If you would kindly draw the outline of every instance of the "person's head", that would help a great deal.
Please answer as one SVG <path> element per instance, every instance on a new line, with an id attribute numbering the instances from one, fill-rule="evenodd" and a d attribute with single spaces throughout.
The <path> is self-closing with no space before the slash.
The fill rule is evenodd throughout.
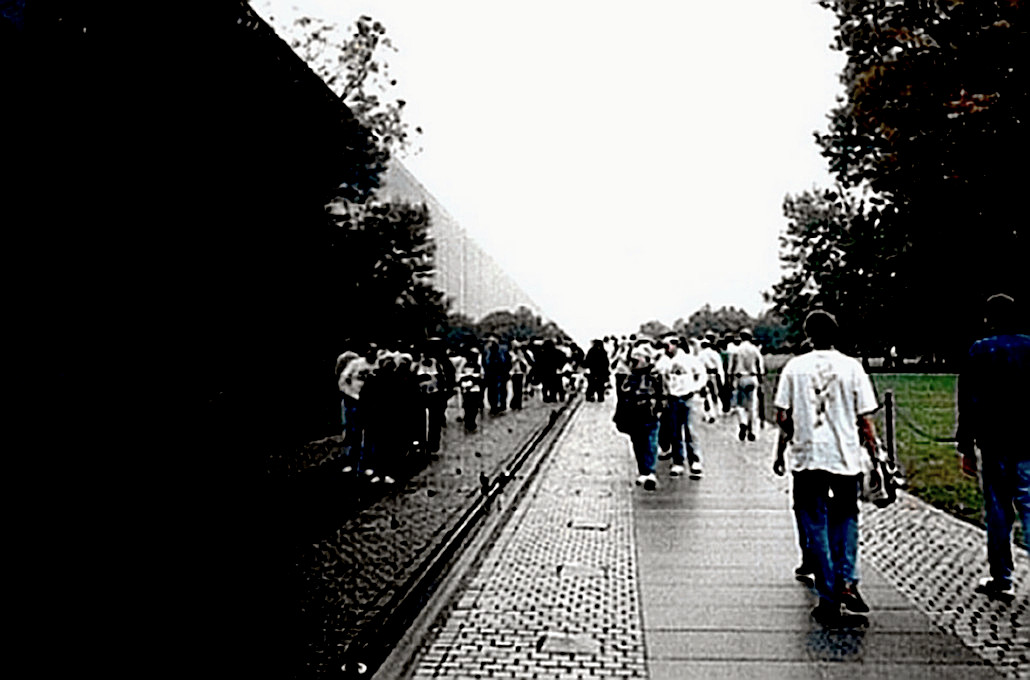
<path id="1" fill-rule="evenodd" d="M 991 296 L 985 302 L 985 323 L 989 331 L 996 334 L 1015 333 L 1018 320 L 1017 306 L 1014 299 L 1008 295 L 999 293 Z"/>
<path id="2" fill-rule="evenodd" d="M 630 360 L 631 368 L 636 369 L 641 369 L 649 365 L 651 361 L 651 353 L 647 344 L 638 344 L 630 351 Z"/>
<path id="3" fill-rule="evenodd" d="M 835 344 L 839 330 L 838 323 L 833 315 L 823 310 L 814 310 L 807 315 L 803 326 L 805 334 L 815 349 L 829 349 Z"/>
<path id="4" fill-rule="evenodd" d="M 751 329 L 747 327 L 745 327 L 739 330 L 738 334 L 742 341 L 749 342 L 753 339 L 753 333 Z"/>
<path id="5" fill-rule="evenodd" d="M 680 346 L 680 338 L 674 335 L 668 335 L 663 338 L 663 348 L 667 356 L 671 357 L 675 355 L 677 350 Z"/>

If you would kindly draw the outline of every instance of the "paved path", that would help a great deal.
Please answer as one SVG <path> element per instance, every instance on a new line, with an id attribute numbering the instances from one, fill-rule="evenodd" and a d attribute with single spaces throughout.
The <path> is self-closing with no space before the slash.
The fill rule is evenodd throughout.
<path id="1" fill-rule="evenodd" d="M 956 582 L 975 579 L 984 565 L 966 531 L 911 498 L 886 511 L 863 512 L 862 592 L 872 608 L 868 630 L 830 634 L 809 619 L 816 595 L 792 579 L 798 559 L 786 480 L 770 473 L 774 433 L 767 427 L 754 444 L 738 442 L 728 422 L 701 426 L 707 469 L 703 480 L 668 477 L 663 462 L 659 489 L 652 493 L 633 486 L 634 468 L 627 441 L 610 426 L 611 404 L 583 404 L 519 511 L 467 583 L 462 596 L 433 629 L 416 662 L 413 678 L 575 678 L 582 677 L 687 678 L 993 678 L 1026 676 L 1026 579 L 1020 579 L 1020 597 L 1014 605 L 999 605 L 968 594 Z M 994 645 L 963 643 L 962 632 L 979 628 Z M 965 580 L 941 572 L 939 562 L 952 572 L 962 568 Z M 942 594 L 955 587 L 963 594 L 946 600 Z M 953 555 L 941 549 L 960 536 Z M 923 589 L 938 595 L 929 607 Z"/>

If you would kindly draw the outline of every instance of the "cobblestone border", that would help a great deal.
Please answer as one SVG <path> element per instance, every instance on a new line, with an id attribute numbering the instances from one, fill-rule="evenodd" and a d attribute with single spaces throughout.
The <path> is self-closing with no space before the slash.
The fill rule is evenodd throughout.
<path id="1" fill-rule="evenodd" d="M 897 502 L 885 508 L 863 503 L 860 515 L 860 559 L 873 567 L 937 627 L 956 636 L 968 647 L 1006 678 L 1030 678 L 1030 559 L 1024 551 L 1014 546 L 1016 600 L 1010 604 L 990 600 L 974 591 L 979 579 L 987 575 L 986 538 L 985 530 L 956 518 L 901 490 Z M 771 471 L 776 432 L 776 428 L 767 426 L 762 431 L 762 445 L 752 451 L 752 462 L 785 493 L 790 493 L 787 478 L 776 477 Z"/>
<path id="2" fill-rule="evenodd" d="M 645 651 L 640 623 L 631 493 L 625 480 L 631 477 L 631 457 L 626 455 L 625 442 L 607 423 L 610 415 L 606 409 L 580 408 L 566 430 L 587 435 L 573 440 L 564 435 L 555 444 L 554 452 L 499 541 L 492 546 L 477 573 L 470 578 L 459 600 L 432 629 L 417 658 L 414 679 L 443 678 L 647 678 Z"/>

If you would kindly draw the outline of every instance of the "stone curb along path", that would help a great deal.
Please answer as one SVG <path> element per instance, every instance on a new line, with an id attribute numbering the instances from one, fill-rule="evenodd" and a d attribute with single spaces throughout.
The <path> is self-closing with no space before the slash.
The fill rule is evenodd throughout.
<path id="1" fill-rule="evenodd" d="M 432 629 L 417 657 L 412 678 L 423 680 L 429 678 L 647 678 L 639 610 L 636 555 L 634 548 L 630 476 L 635 468 L 624 438 L 611 427 L 608 408 L 580 408 L 504 533 L 489 550 L 477 573 L 470 577 L 459 599 Z"/>

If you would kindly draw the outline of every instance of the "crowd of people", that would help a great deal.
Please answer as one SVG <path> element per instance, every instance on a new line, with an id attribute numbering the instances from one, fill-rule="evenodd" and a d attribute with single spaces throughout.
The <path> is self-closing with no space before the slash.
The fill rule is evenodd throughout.
<path id="1" fill-rule="evenodd" d="M 341 421 L 343 433 L 343 473 L 360 475 L 371 483 L 393 484 L 410 470 L 413 458 L 438 454 L 449 407 L 457 410 L 466 433 L 476 433 L 484 416 L 497 417 L 509 410 L 521 410 L 526 400 L 538 395 L 544 403 L 565 402 L 571 395 L 584 389 L 587 355 L 574 343 L 538 338 L 504 341 L 497 335 L 489 334 L 480 342 L 451 349 L 442 338 L 432 337 L 417 347 L 385 348 L 372 343 L 342 352 L 336 361 L 336 373 L 341 401 Z"/>
<path id="2" fill-rule="evenodd" d="M 669 476 L 703 476 L 702 444 L 696 422 L 715 423 L 719 416 L 734 424 L 740 442 L 755 442 L 755 427 L 763 421 L 765 360 L 750 328 L 721 334 L 710 331 L 692 339 L 672 332 L 657 338 L 639 335 L 594 339 L 586 353 L 574 344 L 538 339 L 502 341 L 497 335 L 487 336 L 482 344 L 451 351 L 438 337 L 411 351 L 389 351 L 372 345 L 340 355 L 337 365 L 344 431 L 345 472 L 366 476 L 371 483 L 395 483 L 411 454 L 438 452 L 449 406 L 456 407 L 466 433 L 476 433 L 481 418 L 519 409 L 538 394 L 544 403 L 563 402 L 582 391 L 587 402 L 602 402 L 615 394 L 614 427 L 628 435 L 637 466 L 636 484 L 651 492 L 658 487 L 658 460 L 670 459 Z M 773 404 L 780 433 L 773 469 L 778 476 L 791 472 L 793 505 L 801 562 L 794 575 L 815 588 L 820 598 L 813 617 L 827 627 L 863 626 L 868 606 L 858 592 L 858 520 L 862 475 L 879 446 L 871 416 L 879 407 L 873 385 L 861 362 L 834 349 L 840 331 L 832 315 L 816 310 L 805 320 L 806 351 L 786 362 L 777 382 Z M 1030 372 L 1030 337 L 1013 331 L 1018 325 L 1011 297 L 994 296 L 987 314 L 993 335 L 973 345 L 960 377 L 958 446 L 966 473 L 980 476 L 987 506 L 989 576 L 976 590 L 993 598 L 1013 598 L 1011 540 L 1013 522 L 1018 518 L 1030 535 L 1030 462 L 1020 441 L 1019 418 L 1027 402 L 1022 378 Z"/>
<path id="3" fill-rule="evenodd" d="M 657 489 L 657 460 L 663 457 L 671 458 L 670 476 L 689 475 L 698 479 L 703 475 L 702 444 L 696 429 L 696 420 L 714 423 L 719 414 L 736 419 L 740 441 L 755 441 L 754 429 L 761 419 L 761 385 L 765 370 L 764 360 L 750 327 L 738 331 L 719 334 L 709 330 L 697 338 L 688 338 L 675 333 L 668 333 L 659 338 L 632 335 L 612 344 L 614 387 L 618 400 L 614 419 L 618 428 L 630 436 L 638 470 L 637 484 L 649 490 Z"/>

